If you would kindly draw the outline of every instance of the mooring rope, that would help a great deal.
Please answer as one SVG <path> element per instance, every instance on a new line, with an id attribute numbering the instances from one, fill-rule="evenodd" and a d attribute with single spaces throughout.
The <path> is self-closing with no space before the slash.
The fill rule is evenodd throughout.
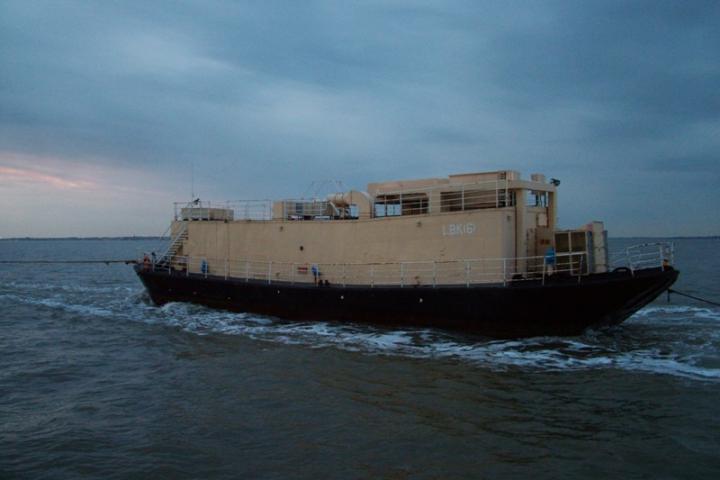
<path id="1" fill-rule="evenodd" d="M 718 306 L 720 307 L 720 303 L 719 303 L 709 300 L 695 296 L 685 293 L 672 289 L 668 289 L 668 294 L 672 293 L 687 297 L 696 300 L 707 303 L 711 305 Z"/>
<path id="2" fill-rule="evenodd" d="M 134 260 L 110 259 L 112 260 L 0 260 L 0 264 L 106 264 L 106 265 L 118 263 L 131 264 L 138 263 Z"/>

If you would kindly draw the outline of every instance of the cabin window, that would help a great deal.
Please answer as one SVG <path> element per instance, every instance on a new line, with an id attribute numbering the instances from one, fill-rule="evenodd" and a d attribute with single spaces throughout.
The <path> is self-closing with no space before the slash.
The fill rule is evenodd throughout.
<path id="1" fill-rule="evenodd" d="M 383 195 L 376 197 L 374 207 L 376 217 L 399 216 L 402 214 L 401 204 L 399 195 Z"/>
<path id="2" fill-rule="evenodd" d="M 529 191 L 526 200 L 526 205 L 533 207 L 548 207 L 548 196 L 547 192 L 535 191 Z"/>
<path id="3" fill-rule="evenodd" d="M 463 202 L 464 210 L 470 210 L 481 209 L 496 208 L 500 206 L 499 191 L 494 189 L 492 190 L 465 190 Z"/>
<path id="4" fill-rule="evenodd" d="M 461 190 L 456 192 L 441 192 L 441 211 L 445 212 L 454 211 L 459 211 L 463 210 L 463 196 Z"/>
<path id="5" fill-rule="evenodd" d="M 350 204 L 347 210 L 350 219 L 355 219 L 359 218 L 359 208 L 357 204 Z"/>
<path id="6" fill-rule="evenodd" d="M 481 209 L 500 208 L 514 205 L 512 192 L 503 189 L 483 190 L 473 189 L 475 190 L 466 189 L 455 191 L 441 192 L 441 211 L 446 212 Z"/>
<path id="7" fill-rule="evenodd" d="M 426 193 L 409 193 L 407 194 L 380 195 L 375 198 L 374 209 L 375 217 L 427 214 L 429 202 Z"/>
<path id="8" fill-rule="evenodd" d="M 428 213 L 428 199 L 426 194 L 422 193 L 415 193 L 413 194 L 404 194 L 401 201 L 402 209 L 402 215 L 411 215 L 424 214 Z"/>

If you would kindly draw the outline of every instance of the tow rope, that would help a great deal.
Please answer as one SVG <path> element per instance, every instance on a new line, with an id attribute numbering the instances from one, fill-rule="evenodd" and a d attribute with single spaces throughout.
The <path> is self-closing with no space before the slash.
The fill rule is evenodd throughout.
<path id="1" fill-rule="evenodd" d="M 113 259 L 109 260 L 0 260 L 0 264 L 105 264 L 107 265 L 116 263 L 133 264 L 138 262 L 135 260 L 130 260 Z"/>
<path id="2" fill-rule="evenodd" d="M 683 296 L 712 305 L 720 307 L 720 303 L 715 302 L 710 300 L 695 296 L 685 293 L 672 289 L 668 289 L 668 302 L 670 298 L 670 294 L 672 293 Z"/>

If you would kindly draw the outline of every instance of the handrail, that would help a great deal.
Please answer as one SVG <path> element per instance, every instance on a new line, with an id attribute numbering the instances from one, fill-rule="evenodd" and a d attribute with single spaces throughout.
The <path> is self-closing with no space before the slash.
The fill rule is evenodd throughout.
<path id="1" fill-rule="evenodd" d="M 473 210 L 479 209 L 508 207 L 514 205 L 514 198 L 510 193 L 508 179 L 449 185 L 437 185 L 428 187 L 387 190 L 381 190 L 376 193 L 373 203 L 373 213 L 380 217 L 421 214 Z"/>
<path id="2" fill-rule="evenodd" d="M 427 187 L 379 190 L 371 200 L 370 217 L 376 218 L 474 210 L 481 209 L 512 207 L 515 201 L 507 179 L 499 179 L 459 184 L 436 185 Z M 188 221 L 201 220 L 272 220 L 274 201 L 265 199 L 260 200 L 202 201 L 198 199 L 190 202 L 174 202 L 175 219 Z M 346 212 L 341 215 L 340 209 L 328 198 L 286 198 L 278 201 L 282 207 L 281 212 L 276 213 L 284 220 L 320 220 L 354 218 Z"/>
<path id="3" fill-rule="evenodd" d="M 632 245 L 627 247 L 621 251 L 611 253 L 610 267 L 613 269 L 622 268 L 627 268 L 633 273 L 637 270 L 645 268 L 663 268 L 674 265 L 674 242 L 648 242 Z"/>
<path id="4" fill-rule="evenodd" d="M 151 267 L 169 272 L 182 272 L 187 275 L 196 274 L 267 282 L 308 283 L 375 286 L 396 285 L 402 288 L 421 286 L 463 285 L 468 286 L 481 283 L 506 283 L 510 281 L 522 281 L 543 278 L 550 275 L 543 257 L 464 259 L 459 260 L 355 263 L 299 263 L 244 259 L 236 260 L 195 256 L 175 256 L 167 262 L 159 262 Z M 588 274 L 583 268 L 585 252 L 557 254 L 557 262 L 552 273 L 579 276 Z"/>
<path id="5" fill-rule="evenodd" d="M 187 232 L 188 228 L 187 222 L 182 222 L 181 226 L 176 235 L 172 239 L 170 243 L 165 251 L 160 257 L 157 261 L 157 263 L 166 263 L 170 264 L 175 256 L 180 243 Z"/>
<path id="6" fill-rule="evenodd" d="M 244 279 L 245 281 L 258 280 L 271 284 L 275 282 L 298 283 L 326 283 L 347 286 L 398 286 L 402 288 L 429 286 L 464 285 L 468 287 L 474 284 L 519 282 L 531 280 L 541 280 L 543 284 L 554 275 L 577 277 L 578 283 L 592 271 L 587 252 L 562 252 L 556 254 L 552 262 L 545 256 L 510 257 L 502 258 L 471 258 L 451 260 L 418 260 L 398 262 L 338 263 L 306 263 L 243 259 L 211 258 L 196 256 L 177 256 L 172 254 L 151 266 L 164 272 L 218 276 L 226 278 Z M 647 268 L 666 268 L 673 263 L 673 243 L 656 242 L 628 247 L 611 264 L 611 268 L 626 267 L 634 274 L 636 270 Z M 174 239 L 179 239 L 182 234 L 182 229 Z"/>
<path id="7" fill-rule="evenodd" d="M 267 199 L 263 200 L 237 200 L 220 202 L 214 201 L 201 201 L 200 199 L 190 202 L 174 202 L 174 220 L 179 221 L 227 220 L 272 220 L 272 201 Z"/>

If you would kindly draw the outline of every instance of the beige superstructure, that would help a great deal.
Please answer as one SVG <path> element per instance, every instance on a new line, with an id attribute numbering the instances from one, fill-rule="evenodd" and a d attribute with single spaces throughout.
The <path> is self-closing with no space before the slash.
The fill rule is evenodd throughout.
<path id="1" fill-rule="evenodd" d="M 593 222 L 577 230 L 557 231 L 557 180 L 547 181 L 543 175 L 535 174 L 527 181 L 514 170 L 454 175 L 442 178 L 372 183 L 363 191 L 338 192 L 321 199 L 215 204 L 197 201 L 178 208 L 172 228 L 173 241 L 168 254 L 174 264 L 190 270 L 241 278 L 266 278 L 278 281 L 317 281 L 316 271 L 322 271 L 322 279 L 336 283 L 458 283 L 476 281 L 504 281 L 513 276 L 531 274 L 539 269 L 558 268 L 564 257 L 569 268 L 587 272 L 603 272 L 607 267 L 606 239 L 602 223 Z M 559 262 L 548 267 L 545 257 L 553 246 Z"/>

